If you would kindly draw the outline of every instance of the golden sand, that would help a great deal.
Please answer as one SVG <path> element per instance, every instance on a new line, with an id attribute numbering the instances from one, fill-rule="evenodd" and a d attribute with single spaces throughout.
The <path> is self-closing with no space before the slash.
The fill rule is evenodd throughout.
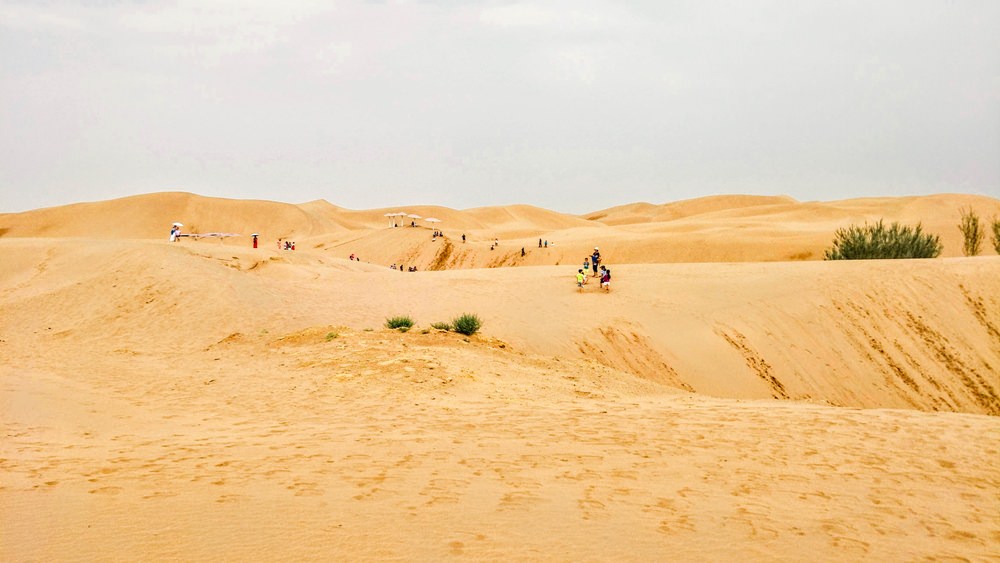
<path id="1" fill-rule="evenodd" d="M 635 204 L 577 217 L 525 206 L 458 211 L 429 206 L 402 210 L 441 219 L 446 238 L 431 239 L 429 226 L 388 228 L 387 210 L 350 211 L 320 201 L 299 205 L 157 194 L 0 216 L 0 426 L 0 560 L 144 559 L 533 560 L 837 560 L 990 559 L 1000 547 L 1000 256 L 962 257 L 957 209 L 972 205 L 985 217 L 1000 213 L 1000 200 L 964 195 L 801 203 L 785 198 L 734 196 L 663 205 Z M 880 218 L 916 223 L 943 238 L 944 258 L 918 261 L 819 262 L 837 227 Z M 595 244 L 614 271 L 611 293 L 591 282 L 578 293 L 572 275 Z M 248 238 L 165 241 L 173 220 L 183 221 L 187 232 L 261 232 L 261 248 L 251 249 Z M 472 338 L 429 328 L 466 311 L 478 314 L 486 324 Z M 384 318 L 405 313 L 418 322 L 407 334 L 385 329 Z M 277 251 L 278 237 L 296 240 L 296 252 Z M 417 265 L 416 274 L 387 269 L 390 263 Z"/>

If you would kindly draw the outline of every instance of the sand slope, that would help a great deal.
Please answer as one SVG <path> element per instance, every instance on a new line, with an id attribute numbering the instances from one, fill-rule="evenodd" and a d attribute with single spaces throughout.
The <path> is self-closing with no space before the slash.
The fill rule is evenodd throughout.
<path id="1" fill-rule="evenodd" d="M 717 397 L 794 399 L 861 407 L 890 407 L 1000 414 L 1000 257 L 938 260 L 748 264 L 616 265 L 613 293 L 605 294 L 594 283 L 582 294 L 575 290 L 571 268 L 554 267 L 407 273 L 304 251 L 290 252 L 148 242 L 7 239 L 0 242 L 12 267 L 4 270 L 4 325 L 9 341 L 22 341 L 25 347 L 39 335 L 57 334 L 73 343 L 116 341 L 118 347 L 140 349 L 214 342 L 230 334 L 267 330 L 290 331 L 326 324 L 378 328 L 388 316 L 407 313 L 425 325 L 471 310 L 488 319 L 488 333 L 530 353 L 589 358 L 642 377 Z"/>
<path id="2" fill-rule="evenodd" d="M 431 243 L 424 228 L 388 228 L 381 213 L 343 210 L 324 201 L 289 207 L 222 201 L 217 211 L 232 224 L 265 221 L 301 236 L 296 253 L 208 241 L 142 240 L 120 225 L 99 236 L 36 236 L 56 229 L 32 214 L 0 217 L 11 230 L 0 239 L 0 428 L 0 558 L 5 560 L 130 559 L 301 559 L 758 560 L 822 558 L 826 560 L 988 559 L 1000 551 L 1000 292 L 1000 256 L 865 262 L 628 263 L 624 235 L 658 249 L 658 229 L 687 226 L 704 238 L 711 223 L 780 217 L 769 228 L 801 232 L 810 217 L 836 224 L 845 212 L 823 204 L 768 201 L 671 219 L 615 225 L 543 214 L 561 233 L 555 246 L 521 257 L 514 238 L 489 251 L 488 227 L 513 233 L 531 226 L 534 209 L 475 211 L 476 238 L 463 245 L 453 234 Z M 613 291 L 575 290 L 572 265 L 547 262 L 593 244 L 615 257 Z M 428 328 L 467 310 L 485 319 L 481 334 L 468 338 Z M 422 265 L 419 273 L 391 271 L 381 263 L 343 258 L 356 249 Z M 921 201 L 880 203 L 893 213 L 924 215 L 945 204 Z M 413 315 L 419 326 L 405 334 L 382 328 L 386 316 Z M 76 211 L 59 208 L 63 232 L 79 227 Z M 863 201 L 836 204 L 860 216 L 874 209 Z"/>

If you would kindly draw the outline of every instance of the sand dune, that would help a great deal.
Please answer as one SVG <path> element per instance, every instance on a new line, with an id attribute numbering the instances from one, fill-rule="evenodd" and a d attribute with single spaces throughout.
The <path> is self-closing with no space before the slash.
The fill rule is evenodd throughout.
<path id="1" fill-rule="evenodd" d="M 323 201 L 295 205 L 272 202 L 227 200 L 177 193 L 164 193 L 13 214 L 0 214 L 0 236 L 15 237 L 153 238 L 162 240 L 172 221 L 182 221 L 187 232 L 232 232 L 244 235 L 221 243 L 246 247 L 249 233 L 260 232 L 262 244 L 273 244 L 277 239 L 294 240 L 311 249 L 323 249 L 332 257 L 346 258 L 352 253 L 365 256 L 368 262 L 385 265 L 402 262 L 424 269 L 443 269 L 574 264 L 590 253 L 595 244 L 604 245 L 605 255 L 615 263 L 738 262 L 820 260 L 838 228 L 880 220 L 922 225 L 925 231 L 942 237 L 944 258 L 962 256 L 962 241 L 958 226 L 961 208 L 973 208 L 985 221 L 1000 214 L 1000 199 L 967 195 L 945 195 L 899 198 L 874 198 L 828 202 L 796 202 L 787 197 L 719 196 L 662 205 L 633 204 L 576 217 L 529 206 L 511 206 L 456 210 L 433 205 L 371 210 L 347 210 Z M 391 221 L 383 215 L 397 210 L 442 220 L 436 225 L 417 220 L 419 236 L 411 231 L 389 231 Z M 440 244 L 429 235 L 435 227 L 445 232 L 450 245 Z M 495 239 L 500 239 L 501 247 L 488 253 Z M 549 241 L 549 248 L 538 248 L 538 240 Z M 984 255 L 996 254 L 987 242 Z M 468 243 L 458 247 L 464 233 Z M 215 239 L 202 244 L 220 244 Z"/>
<path id="2" fill-rule="evenodd" d="M 675 207 L 631 205 L 606 222 L 519 206 L 460 211 L 430 206 L 404 209 L 441 218 L 447 237 L 433 240 L 427 228 L 389 227 L 384 210 L 352 211 L 321 201 L 295 205 L 158 194 L 0 217 L 0 352 L 0 558 L 5 560 L 126 559 L 272 559 L 789 560 L 821 557 L 828 560 L 989 559 L 1000 550 L 1000 256 L 908 261 L 829 262 L 785 259 L 794 249 L 815 247 L 838 225 L 877 216 L 955 229 L 958 207 L 972 205 L 988 217 L 1000 201 L 966 195 L 800 203 L 783 198 L 716 198 Z M 166 242 L 159 226 L 177 216 L 186 224 L 261 231 L 268 243 L 255 251 L 245 239 Z M 571 279 L 579 257 L 598 243 L 614 270 L 613 292 L 577 291 Z M 428 327 L 468 310 L 484 318 L 483 332 L 468 338 Z M 386 316 L 411 314 L 418 326 L 405 334 L 382 327 Z M 270 241 L 278 236 L 298 238 L 298 251 L 278 251 Z M 417 274 L 385 268 L 391 262 L 419 265 Z M 448 225 L 467 227 L 467 244 Z M 539 236 L 555 244 L 539 250 Z"/>
<path id="3" fill-rule="evenodd" d="M 587 214 L 583 217 L 610 225 L 668 221 L 690 216 L 737 209 L 743 210 L 758 207 L 798 203 L 792 198 L 784 196 L 727 195 L 729 196 L 712 196 L 659 205 L 644 203 L 629 204 Z"/>

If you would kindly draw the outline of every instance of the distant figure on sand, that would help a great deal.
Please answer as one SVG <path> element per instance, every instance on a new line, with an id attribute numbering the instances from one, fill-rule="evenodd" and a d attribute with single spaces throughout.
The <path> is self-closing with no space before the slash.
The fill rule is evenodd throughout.
<path id="1" fill-rule="evenodd" d="M 170 232 L 169 242 L 176 242 L 177 240 L 177 235 L 180 229 L 176 226 L 172 226 Z"/>
<path id="2" fill-rule="evenodd" d="M 258 248 L 258 235 L 253 233 L 252 238 L 252 246 L 254 249 Z"/>
<path id="3" fill-rule="evenodd" d="M 540 238 L 538 242 L 538 247 L 541 248 L 542 248 L 543 244 L 543 240 Z"/>
<path id="4" fill-rule="evenodd" d="M 577 284 L 580 292 L 583 292 L 583 287 L 587 280 L 587 275 L 583 269 L 579 269 L 577 275 L 576 274 Z"/>
<path id="5" fill-rule="evenodd" d="M 589 256 L 586 256 L 584 260 L 583 264 L 583 268 L 586 272 L 590 269 L 590 265 Z"/>
<path id="6" fill-rule="evenodd" d="M 462 237 L 462 242 L 465 243 L 466 241 L 466 236 L 463 232 Z"/>
<path id="7" fill-rule="evenodd" d="M 594 251 L 591 256 L 591 262 L 594 274 L 595 276 L 597 273 L 599 264 L 601 260 L 601 256 L 598 247 L 594 247 Z"/>
<path id="8" fill-rule="evenodd" d="M 600 269 L 600 278 L 601 286 L 606 292 L 610 292 L 611 271 L 601 264 Z"/>
<path id="9" fill-rule="evenodd" d="M 526 254 L 525 249 L 526 248 L 522 247 L 521 252 L 521 257 L 524 257 Z"/>

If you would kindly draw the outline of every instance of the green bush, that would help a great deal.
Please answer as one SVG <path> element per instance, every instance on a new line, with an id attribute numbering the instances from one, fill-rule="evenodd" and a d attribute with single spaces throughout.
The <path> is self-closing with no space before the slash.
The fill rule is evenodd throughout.
<path id="1" fill-rule="evenodd" d="M 961 219 L 958 229 L 962 232 L 964 241 L 963 248 L 963 252 L 965 256 L 975 256 L 979 254 L 981 250 L 985 232 L 980 226 L 979 217 L 971 208 L 967 209 L 960 209 Z"/>
<path id="2" fill-rule="evenodd" d="M 832 249 L 826 250 L 824 256 L 826 260 L 891 259 L 924 258 L 933 258 L 939 256 L 943 248 L 938 236 L 924 233 L 920 224 L 914 227 L 893 223 L 887 228 L 880 219 L 877 224 L 860 226 L 855 225 L 836 231 Z"/>
<path id="3" fill-rule="evenodd" d="M 325 338 L 327 342 L 328 341 L 332 341 L 331 340 L 336 338 L 339 336 L 338 333 L 334 332 L 328 332 Z"/>
<path id="4" fill-rule="evenodd" d="M 994 217 L 992 221 L 992 233 L 993 245 L 996 252 L 1000 255 L 1000 219 Z"/>
<path id="5" fill-rule="evenodd" d="M 482 322 L 477 315 L 465 313 L 456 318 L 451 322 L 456 332 L 467 335 L 471 335 L 477 332 L 482 327 Z"/>
<path id="6" fill-rule="evenodd" d="M 404 332 L 414 325 L 414 321 L 408 316 L 394 316 L 396 317 L 387 318 L 385 324 L 386 327 L 392 329 L 405 329 Z"/>
<path id="7" fill-rule="evenodd" d="M 431 324 L 431 327 L 435 329 L 448 331 L 452 330 L 452 324 L 445 322 L 436 322 Z"/>

